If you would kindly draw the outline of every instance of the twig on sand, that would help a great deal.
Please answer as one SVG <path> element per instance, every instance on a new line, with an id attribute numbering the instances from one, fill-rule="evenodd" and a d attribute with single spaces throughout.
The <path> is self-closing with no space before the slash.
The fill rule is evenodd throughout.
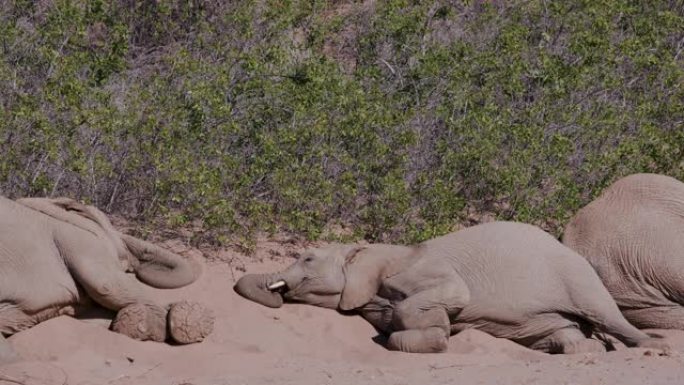
<path id="1" fill-rule="evenodd" d="M 440 366 L 434 365 L 429 365 L 429 371 L 446 369 L 455 368 L 459 368 L 467 366 L 468 365 L 460 364 L 453 364 L 451 365 Z"/>
<path id="2" fill-rule="evenodd" d="M 232 262 L 232 258 L 228 263 L 228 267 L 229 267 L 233 283 L 234 282 L 236 281 L 236 280 L 234 271 L 231 262 Z"/>
<path id="3" fill-rule="evenodd" d="M 107 382 L 109 384 L 111 384 L 125 378 L 132 380 L 138 379 L 149 373 L 154 370 L 158 367 L 161 366 L 161 363 L 157 363 L 157 364 L 132 378 L 128 375 L 127 374 L 123 374 Z"/>

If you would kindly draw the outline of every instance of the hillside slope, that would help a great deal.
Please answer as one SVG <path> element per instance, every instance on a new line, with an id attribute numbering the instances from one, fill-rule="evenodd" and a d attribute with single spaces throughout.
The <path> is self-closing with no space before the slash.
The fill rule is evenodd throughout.
<path id="1" fill-rule="evenodd" d="M 161 1 L 43 0 L 0 2 L 0 191 L 6 196 L 66 195 L 91 201 L 107 211 L 141 219 L 161 218 L 165 227 L 193 224 L 205 230 L 203 237 L 219 242 L 260 231 L 289 231 L 311 238 L 362 238 L 385 241 L 417 241 L 492 217 L 535 223 L 558 234 L 565 220 L 617 177 L 637 171 L 661 172 L 684 180 L 684 5 L 678 1 L 445 1 Z"/>

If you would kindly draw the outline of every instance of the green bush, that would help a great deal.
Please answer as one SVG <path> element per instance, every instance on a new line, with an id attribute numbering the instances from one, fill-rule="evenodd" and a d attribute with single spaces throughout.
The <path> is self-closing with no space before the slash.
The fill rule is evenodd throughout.
<path id="1" fill-rule="evenodd" d="M 458 226 L 481 222 L 485 216 L 534 223 L 558 235 L 569 217 L 615 179 L 633 172 L 658 172 L 684 179 L 684 9 L 676 1 L 454 2 L 440 1 L 333 2 L 319 1 L 92 1 L 56 0 L 1 2 L 0 11 L 0 189 L 5 196 L 66 195 L 89 201 L 108 211 L 163 226 L 201 226 L 203 239 L 223 242 L 261 232 L 292 232 L 311 238 L 364 238 L 377 241 L 414 242 L 442 234 Z"/>

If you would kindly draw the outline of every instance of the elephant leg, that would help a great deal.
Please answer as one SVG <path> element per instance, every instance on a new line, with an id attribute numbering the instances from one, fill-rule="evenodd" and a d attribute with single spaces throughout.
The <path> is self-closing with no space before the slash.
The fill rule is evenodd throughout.
<path id="1" fill-rule="evenodd" d="M 151 304 L 155 302 L 145 294 L 143 284 L 130 275 L 125 273 L 116 253 L 112 248 L 108 248 L 106 241 L 94 236 L 87 232 L 69 226 L 64 229 L 56 229 L 55 242 L 60 253 L 64 259 L 71 275 L 83 288 L 90 298 L 105 308 L 116 311 L 135 303 L 146 303 Z"/>
<path id="2" fill-rule="evenodd" d="M 625 318 L 612 297 L 608 291 L 597 276 L 590 281 L 586 281 L 581 285 L 569 285 L 568 287 L 576 309 L 576 314 L 588 321 L 600 330 L 616 337 L 628 347 L 644 347 L 662 349 L 670 349 L 669 345 L 664 339 L 652 338 L 628 322 Z M 595 275 L 592 270 L 589 276 Z"/>
<path id="3" fill-rule="evenodd" d="M 392 322 L 393 330 L 420 329 L 434 327 L 442 329 L 447 337 L 450 333 L 450 328 L 449 315 L 455 316 L 466 305 L 469 300 L 469 292 L 463 293 L 460 286 L 454 285 L 444 285 L 437 287 L 421 291 L 406 298 L 400 302 L 395 304 Z"/>
<path id="4" fill-rule="evenodd" d="M 152 298 L 151 293 L 146 293 L 146 289 L 141 282 L 125 272 L 119 262 L 116 252 L 107 247 L 106 242 L 83 231 L 58 230 L 54 240 L 58 249 L 65 260 L 71 275 L 83 288 L 89 297 L 103 307 L 118 312 L 117 317 L 112 326 L 113 329 L 136 339 L 160 341 L 166 339 L 168 331 L 180 330 L 183 334 L 178 338 L 174 337 L 177 342 L 182 343 L 195 342 L 208 334 L 213 326 L 213 315 L 209 314 L 200 306 L 176 306 L 175 317 L 169 317 L 169 313 L 175 309 L 171 304 L 160 304 Z"/>
<path id="5" fill-rule="evenodd" d="M 671 306 L 652 307 L 640 309 L 633 309 L 623 310 L 622 313 L 629 322 L 638 328 L 643 329 L 653 328 L 654 329 L 675 329 L 684 330 L 684 308 L 680 305 L 676 304 Z"/>
<path id="6" fill-rule="evenodd" d="M 439 287 L 417 293 L 396 304 L 392 319 L 392 327 L 395 331 L 390 335 L 387 347 L 391 350 L 398 350 L 408 352 L 444 352 L 447 348 L 447 341 L 450 334 L 449 316 L 446 309 L 461 309 L 465 304 L 466 297 L 448 287 Z"/>
<path id="7" fill-rule="evenodd" d="M 134 339 L 142 340 L 163 341 L 167 339 L 167 317 L 169 310 L 169 304 L 157 304 L 154 300 L 144 293 L 144 288 L 140 282 L 120 269 L 95 258 L 78 258 L 69 265 L 75 279 L 82 285 L 89 297 L 102 306 L 118 313 L 111 326 L 113 331 L 126 335 Z"/>
<path id="8" fill-rule="evenodd" d="M 370 302 L 357 310 L 361 316 L 378 330 L 384 333 L 390 333 L 392 330 L 392 321 L 394 310 L 393 304 L 388 300 L 376 295 Z"/>
<path id="9" fill-rule="evenodd" d="M 545 337 L 529 346 L 529 348 L 555 354 L 559 353 L 568 354 L 580 353 L 601 352 L 606 352 L 605 346 L 598 340 L 587 338 L 582 331 L 575 327 L 567 327 L 556 331 L 550 335 Z"/>
<path id="10" fill-rule="evenodd" d="M 150 298 L 144 295 L 140 283 L 120 270 L 112 269 L 106 269 L 96 263 L 89 263 L 82 260 L 77 266 L 72 273 L 88 294 L 94 301 L 104 307 L 118 312 L 117 316 L 112 324 L 112 330 L 136 339 L 143 340 L 164 341 L 167 336 L 167 328 L 166 317 L 168 312 L 167 306 L 159 306 Z"/>
<path id="11" fill-rule="evenodd" d="M 14 350 L 11 345 L 1 333 L 0 335 L 0 365 L 1 365 L 17 361 L 19 358 Z"/>
<path id="12" fill-rule="evenodd" d="M 74 277 L 82 286 L 87 293 L 95 302 L 108 309 L 118 311 L 129 305 L 137 303 L 154 304 L 153 300 L 144 294 L 142 284 L 115 266 L 106 266 L 99 264 L 97 260 L 91 260 L 87 258 L 80 258 L 71 265 L 71 272 Z"/>

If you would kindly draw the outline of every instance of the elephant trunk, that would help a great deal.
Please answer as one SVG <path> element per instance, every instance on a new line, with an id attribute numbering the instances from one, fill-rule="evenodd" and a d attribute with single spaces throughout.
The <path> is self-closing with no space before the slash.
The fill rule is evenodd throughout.
<path id="1" fill-rule="evenodd" d="M 125 234 L 121 234 L 121 238 L 129 250 L 139 262 L 134 268 L 135 273 L 137 278 L 143 282 L 153 287 L 163 289 L 170 289 L 182 287 L 194 282 L 197 278 L 197 274 L 190 261 L 179 255 L 162 248 L 151 243 Z"/>
<path id="2" fill-rule="evenodd" d="M 281 294 L 281 289 L 285 288 L 286 284 L 279 273 L 274 274 L 248 274 L 240 278 L 235 285 L 233 290 L 245 298 L 268 307 L 277 308 L 283 306 L 283 298 Z"/>

